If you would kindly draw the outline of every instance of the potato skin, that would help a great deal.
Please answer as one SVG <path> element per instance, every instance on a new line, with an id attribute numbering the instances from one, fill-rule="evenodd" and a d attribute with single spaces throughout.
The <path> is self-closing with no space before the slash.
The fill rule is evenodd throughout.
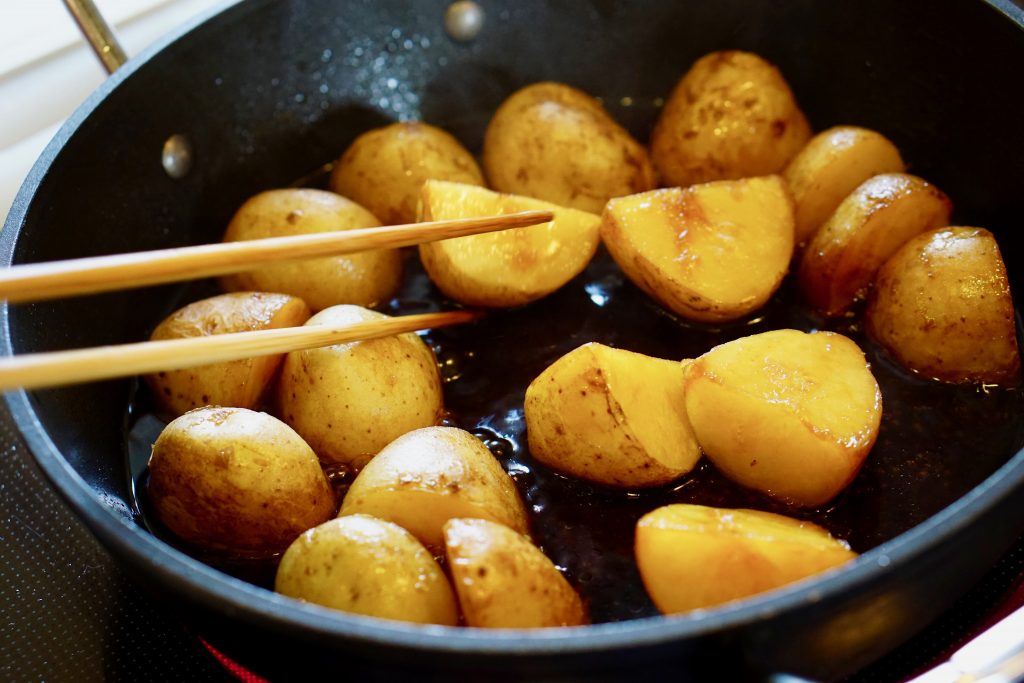
<path id="1" fill-rule="evenodd" d="M 777 68 L 755 54 L 737 51 L 712 52 L 699 59 L 674 87 L 655 126 L 651 140 L 652 159 L 664 185 L 685 186 L 715 180 L 740 178 L 778 173 L 806 143 L 811 134 L 809 124 L 797 105 L 790 89 Z"/>
<path id="2" fill-rule="evenodd" d="M 456 601 L 447 577 L 429 552 L 409 533 L 396 524 L 364 515 L 354 515 L 328 521 L 304 533 L 292 543 L 283 555 L 276 575 L 275 591 L 284 595 L 350 613 L 416 623 L 455 626 L 458 620 Z"/>
<path id="3" fill-rule="evenodd" d="M 155 442 L 149 464 L 149 495 L 160 521 L 182 539 L 203 549 L 262 556 L 282 551 L 302 532 L 327 520 L 332 516 L 337 501 L 313 450 L 289 427 L 270 415 L 239 408 L 211 407 L 191 411 L 169 423 Z"/>
<path id="4" fill-rule="evenodd" d="M 177 416 L 195 408 L 211 405 L 256 408 L 267 391 L 283 359 L 283 353 L 261 357 L 149 374 L 145 378 L 160 411 Z M 170 315 L 157 326 L 151 336 L 150 340 L 165 340 L 302 325 L 310 316 L 309 308 L 301 299 L 287 295 L 258 292 L 240 292 L 219 295 L 189 304 Z"/>
<path id="5" fill-rule="evenodd" d="M 483 175 L 474 158 L 454 137 L 442 129 L 420 122 L 400 122 L 365 132 L 352 143 L 337 161 L 330 177 L 329 189 L 352 200 L 365 207 L 386 225 L 416 222 L 420 188 L 428 178 L 484 186 Z"/>
<path id="6" fill-rule="evenodd" d="M 868 333 L 892 354 L 905 367 L 924 376 L 951 383 L 979 383 L 1014 385 L 1020 383 L 1020 363 L 1013 304 L 1004 263 L 993 235 L 985 229 L 970 227 L 947 227 L 922 234 L 907 242 L 880 269 L 865 321 Z"/>
<path id="7" fill-rule="evenodd" d="M 346 255 L 281 263 L 222 277 L 219 282 L 227 291 L 246 291 L 251 290 L 287 293 L 303 299 L 314 312 L 337 304 L 354 304 L 369 306 L 388 299 L 399 287 L 402 274 L 401 253 L 394 248 Z M 228 225 L 223 241 L 227 242 L 355 229 L 380 226 L 380 221 L 368 211 L 354 202 L 331 192 L 312 189 L 279 189 L 261 193 L 251 198 L 240 207 Z"/>
<path id="8" fill-rule="evenodd" d="M 617 124 L 596 99 L 581 91 L 560 83 L 542 82 L 527 86 L 515 92 L 502 103 L 489 122 L 484 139 L 483 163 L 490 186 L 501 192 L 527 196 L 594 213 L 600 213 L 609 198 L 653 189 L 656 185 L 655 171 L 646 151 L 627 131 Z"/>

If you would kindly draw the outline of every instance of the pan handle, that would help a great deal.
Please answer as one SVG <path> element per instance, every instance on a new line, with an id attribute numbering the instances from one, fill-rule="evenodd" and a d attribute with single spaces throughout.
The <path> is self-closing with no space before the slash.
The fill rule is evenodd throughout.
<path id="1" fill-rule="evenodd" d="M 114 32 L 102 15 L 92 0 L 63 0 L 65 5 L 74 18 L 79 28 L 108 73 L 112 73 L 127 60 L 127 56 Z"/>

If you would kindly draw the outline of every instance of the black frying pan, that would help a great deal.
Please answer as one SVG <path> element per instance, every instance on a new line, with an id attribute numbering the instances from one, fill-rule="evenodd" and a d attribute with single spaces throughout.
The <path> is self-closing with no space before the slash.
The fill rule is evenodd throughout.
<path id="1" fill-rule="evenodd" d="M 469 45 L 450 41 L 441 26 L 445 3 L 249 0 L 129 62 L 76 112 L 38 162 L 17 199 L 0 239 L 4 263 L 38 261 L 215 241 L 237 205 L 254 192 L 295 182 L 332 159 L 362 130 L 398 117 L 420 117 L 450 130 L 472 149 L 478 149 L 489 113 L 515 88 L 540 79 L 560 80 L 603 97 L 615 116 L 643 140 L 656 113 L 656 103 L 697 56 L 724 47 L 753 50 L 779 65 L 815 128 L 850 122 L 882 130 L 896 142 L 916 172 L 954 197 L 957 222 L 990 227 L 997 235 L 1016 290 L 1022 286 L 1019 183 L 1024 174 L 1024 93 L 1018 84 L 1024 60 L 1024 11 L 1005 1 L 884 2 L 695 2 L 483 3 L 487 18 L 483 32 Z M 145 408 L 128 380 L 6 396 L 8 405 L 43 470 L 74 509 L 126 568 L 228 655 L 278 679 L 315 670 L 337 676 L 414 674 L 430 678 L 469 673 L 481 678 L 696 676 L 723 679 L 785 671 L 823 679 L 850 673 L 908 638 L 965 591 L 1024 530 L 1022 430 L 1018 394 L 1002 392 L 987 398 L 908 379 L 864 340 L 894 416 L 915 438 L 881 442 L 853 487 L 831 508 L 810 514 L 869 552 L 841 573 L 719 610 L 669 619 L 652 616 L 642 600 L 629 603 L 640 617 L 577 629 L 525 633 L 485 633 L 384 623 L 302 606 L 221 573 L 174 549 L 143 527 L 125 458 L 128 405 Z M 657 315 L 599 260 L 564 292 L 527 309 L 495 315 L 477 331 L 481 350 L 510 339 L 515 348 L 541 349 L 548 333 L 570 347 L 587 334 L 625 334 L 617 341 L 670 357 L 694 354 L 713 341 L 752 331 L 694 329 Z M 161 317 L 202 288 L 181 285 L 0 309 L 5 354 L 142 340 Z M 480 384 L 451 384 L 459 420 L 479 426 L 486 410 L 515 409 L 516 394 L 551 357 L 521 352 L 519 370 L 488 384 L 498 362 L 476 369 Z M 606 526 L 632 524 L 613 495 L 549 477 L 560 499 L 576 497 L 585 505 L 536 531 L 549 554 L 560 555 L 589 537 L 576 518 L 594 515 Z M 167 177 L 158 158 L 166 138 L 185 133 L 195 149 L 195 167 L 179 181 Z M 596 281 L 610 291 L 616 325 L 596 330 L 579 297 Z M 819 325 L 785 290 L 756 325 Z M 712 482 L 722 503 L 770 505 L 721 484 L 707 467 L 695 477 Z M 441 305 L 415 277 L 401 299 L 404 307 Z M 512 427 L 490 421 L 491 437 L 506 440 L 506 457 L 525 460 Z M 593 579 L 637 592 L 627 566 L 622 575 Z M 466 339 L 437 334 L 435 344 L 453 354 Z M 616 558 L 629 548 L 621 538 L 594 556 Z M 570 565 L 570 575 L 588 592 L 585 568 Z M 915 408 L 936 398 L 941 411 L 925 414 Z M 627 615 L 611 606 L 599 616 L 613 621 Z M 689 494 L 660 490 L 651 503 Z"/>

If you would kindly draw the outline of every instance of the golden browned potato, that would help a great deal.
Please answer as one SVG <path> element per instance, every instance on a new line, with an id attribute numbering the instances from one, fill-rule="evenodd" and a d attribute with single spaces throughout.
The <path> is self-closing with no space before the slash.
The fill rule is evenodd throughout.
<path id="1" fill-rule="evenodd" d="M 509 307 L 524 304 L 552 293 L 581 272 L 593 257 L 599 240 L 599 216 L 530 198 L 497 193 L 473 186 L 431 180 L 424 184 L 422 192 L 422 220 L 441 220 L 499 215 L 529 210 L 553 210 L 555 221 L 534 226 L 439 241 L 419 246 L 420 256 L 428 276 L 446 296 L 466 304 L 493 307 Z"/>
<path id="2" fill-rule="evenodd" d="M 149 495 L 159 520 L 172 532 L 189 543 L 205 549 L 250 554 L 271 554 L 284 550 L 300 533 L 331 518 L 336 504 L 333 492 L 314 452 L 292 429 L 271 415 L 240 408 L 211 407 L 194 410 L 169 423 L 154 443 L 149 465 Z"/>
<path id="3" fill-rule="evenodd" d="M 282 418 L 302 436 L 325 462 L 345 464 L 358 469 L 383 447 L 402 434 L 437 422 L 443 409 L 440 373 L 433 353 L 418 335 L 410 333 L 288 353 L 285 359 L 278 388 L 278 405 Z M 325 309 L 308 320 L 307 325 L 339 326 L 389 317 L 357 306 L 342 305 Z"/>
<path id="4" fill-rule="evenodd" d="M 534 628 L 581 625 L 588 621 L 580 598 L 551 561 L 526 537 L 501 524 L 483 519 L 450 519 L 443 527 L 446 557 L 467 626 L 487 628 Z"/>
<path id="5" fill-rule="evenodd" d="M 355 614 L 426 624 L 456 625 L 458 620 L 456 601 L 447 577 L 432 556 L 411 534 L 393 523 L 363 515 L 355 515 L 328 521 L 305 532 L 292 543 L 282 557 L 276 576 L 275 591 L 308 602 Z"/>
<path id="6" fill-rule="evenodd" d="M 164 371 L 144 376 L 160 411 L 176 416 L 198 407 L 213 405 L 254 408 L 260 403 L 283 359 L 283 353 L 260 357 L 170 371 Z M 220 295 L 189 304 L 170 315 L 157 326 L 150 340 L 165 340 L 302 325 L 311 315 L 303 300 L 288 295 L 257 292 L 241 292 Z"/>
<path id="7" fill-rule="evenodd" d="M 811 134 L 808 122 L 800 110 L 788 85 L 776 67 L 754 54 L 737 51 L 713 52 L 699 59 L 675 86 L 657 122 L 651 140 L 651 156 L 664 184 L 682 186 L 722 179 L 735 179 L 781 172 L 787 164 L 807 142 Z"/>
<path id="8" fill-rule="evenodd" d="M 561 473 L 613 486 L 640 487 L 664 484 L 689 472 L 700 458 L 700 451 L 686 415 L 683 382 L 685 364 L 651 357 L 590 342 L 579 347 L 557 360 L 529 385 L 525 399 L 525 416 L 531 456 Z"/>
<path id="9" fill-rule="evenodd" d="M 524 534 L 527 529 L 526 512 L 512 480 L 492 454 L 481 441 L 466 431 L 447 427 L 427 427 L 401 436 L 378 453 L 356 477 L 344 498 L 339 516 L 362 513 L 392 521 L 408 530 L 430 549 L 443 548 L 442 527 L 450 519 L 458 517 L 490 519 Z"/>
<path id="10" fill-rule="evenodd" d="M 711 607 L 771 590 L 841 565 L 857 556 L 845 542 L 832 538 L 826 530 L 813 524 L 770 513 L 740 509 L 722 509 L 694 505 L 676 504 L 659 508 L 642 517 L 637 524 L 635 543 L 636 560 L 646 590 L 660 611 L 670 614 Z"/>
<path id="11" fill-rule="evenodd" d="M 673 312 L 693 320 L 715 322 L 737 319 L 761 307 L 777 289 L 788 269 L 794 246 L 792 205 L 783 182 L 777 175 L 732 181 L 721 181 L 684 188 L 670 188 L 614 199 L 608 203 L 601 222 L 601 237 L 620 268 L 638 286 Z"/>
<path id="12" fill-rule="evenodd" d="M 922 234 L 907 242 L 881 268 L 866 316 L 866 330 L 907 368 L 940 381 L 956 383 L 976 382 L 1011 385 L 1020 381 L 1020 364 L 1013 305 L 1005 267 L 995 237 L 987 230 L 970 227 L 948 227 Z"/>
<path id="13" fill-rule="evenodd" d="M 370 306 L 388 299 L 400 286 L 402 271 L 401 255 L 398 250 L 388 249 L 337 256 L 288 262 L 262 267 L 256 270 L 224 276 L 220 280 L 223 287 L 231 292 L 252 290 L 287 293 L 301 298 L 315 311 L 337 304 L 354 304 Z M 260 193 L 244 203 L 231 220 L 223 239 L 228 242 L 356 229 L 380 226 L 380 222 L 368 211 L 354 202 L 331 192 L 312 189 L 281 189 Z"/>
<path id="14" fill-rule="evenodd" d="M 816 507 L 829 501 L 853 479 L 878 436 L 883 398 L 862 351 L 850 339 L 832 332 L 805 333 L 794 330 L 779 330 L 744 337 L 715 347 L 694 361 L 687 370 L 685 385 L 686 409 L 699 444 L 718 469 L 735 482 L 800 507 Z"/>
<path id="15" fill-rule="evenodd" d="M 650 190 L 656 186 L 655 172 L 645 148 L 616 123 L 596 99 L 581 91 L 561 83 L 541 82 L 519 89 L 503 102 L 490 121 L 484 138 L 483 163 L 491 187 L 498 191 L 527 196 L 594 213 L 600 213 L 609 198 Z"/>
<path id="16" fill-rule="evenodd" d="M 948 197 L 936 187 L 915 176 L 904 174 L 881 174 L 868 179 L 843 200 L 832 216 L 815 234 L 802 255 L 798 271 L 798 280 L 802 293 L 809 303 L 827 316 L 837 316 L 846 312 L 857 301 L 865 296 L 879 267 L 903 244 L 915 235 L 948 224 L 952 206 Z"/>
<path id="17" fill-rule="evenodd" d="M 368 131 L 357 137 L 336 163 L 330 178 L 329 189 L 364 206 L 386 225 L 416 222 L 420 189 L 426 179 L 435 179 L 484 186 L 483 176 L 474 158 L 453 136 L 441 129 L 424 123 L 401 122 Z"/>
<path id="18" fill-rule="evenodd" d="M 816 134 L 786 167 L 783 176 L 794 199 L 795 207 L 796 240 L 798 245 L 805 244 L 829 218 L 844 199 L 863 182 L 876 175 L 886 173 L 903 173 L 905 165 L 895 145 L 884 136 L 872 130 L 853 126 L 837 126 Z"/>

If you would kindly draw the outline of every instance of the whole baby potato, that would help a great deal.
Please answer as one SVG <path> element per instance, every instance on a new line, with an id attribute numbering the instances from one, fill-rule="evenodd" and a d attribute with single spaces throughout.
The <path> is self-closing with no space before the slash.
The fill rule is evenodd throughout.
<path id="1" fill-rule="evenodd" d="M 397 289 L 401 282 L 402 264 L 400 252 L 395 249 L 380 249 L 345 255 L 285 262 L 222 277 L 220 283 L 228 291 L 245 291 L 252 290 L 287 293 L 302 298 L 315 312 L 336 304 L 354 304 L 370 306 L 388 299 Z M 362 206 L 335 193 L 312 189 L 279 189 L 261 193 L 246 201 L 230 221 L 222 241 L 229 242 L 367 228 L 380 226 L 379 220 Z"/>
<path id="2" fill-rule="evenodd" d="M 300 533 L 329 519 L 336 508 L 334 494 L 314 452 L 291 428 L 270 415 L 241 408 L 209 407 L 191 411 L 169 423 L 154 443 L 149 464 L 149 495 L 159 520 L 186 542 L 205 549 L 263 556 L 284 550 Z"/>
<path id="3" fill-rule="evenodd" d="M 617 124 L 596 99 L 581 91 L 561 83 L 541 82 L 520 89 L 503 102 L 489 122 L 484 139 L 483 164 L 491 187 L 501 192 L 527 196 L 594 213 L 600 213 L 609 198 L 653 189 L 656 185 L 655 171 L 646 151 L 627 131 Z"/>
<path id="4" fill-rule="evenodd" d="M 374 129 L 360 135 L 344 152 L 335 165 L 330 180 L 329 188 L 365 207 L 386 225 L 416 222 L 420 188 L 428 178 L 484 186 L 483 176 L 473 156 L 448 132 L 424 123 L 402 122 Z"/>
<path id="5" fill-rule="evenodd" d="M 429 552 L 410 534 L 396 524 L 364 515 L 354 515 L 328 521 L 303 533 L 285 550 L 276 574 L 275 589 L 278 593 L 312 603 L 355 614 L 419 623 L 455 626 L 458 620 L 456 601 L 447 577 Z"/>
<path id="6" fill-rule="evenodd" d="M 283 359 L 283 353 L 150 374 L 145 376 L 159 410 L 177 416 L 195 408 L 210 405 L 256 408 L 268 389 Z M 219 295 L 189 304 L 173 313 L 159 324 L 151 335 L 151 340 L 165 340 L 288 327 L 301 325 L 311 316 L 308 307 L 301 299 L 287 295 L 258 292 L 241 292 Z"/>
<path id="7" fill-rule="evenodd" d="M 324 462 L 345 464 L 358 469 L 386 445 L 402 434 L 438 422 L 443 408 L 440 373 L 433 352 L 415 333 L 392 336 L 288 353 L 285 359 L 278 387 L 278 406 L 282 418 L 302 436 Z M 389 316 L 356 306 L 342 305 L 323 310 L 308 320 L 306 325 L 342 326 L 354 323 L 383 319 Z"/>
<path id="8" fill-rule="evenodd" d="M 657 122 L 651 138 L 651 152 L 653 161 L 664 185 L 687 186 L 712 180 L 744 178 L 781 172 L 810 138 L 811 130 L 788 85 L 776 67 L 755 54 L 737 51 L 713 52 L 699 59 L 675 86 Z"/>

